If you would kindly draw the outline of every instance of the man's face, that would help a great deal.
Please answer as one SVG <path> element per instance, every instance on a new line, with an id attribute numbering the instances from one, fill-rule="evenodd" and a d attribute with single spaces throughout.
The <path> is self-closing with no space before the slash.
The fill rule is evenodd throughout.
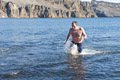
<path id="1" fill-rule="evenodd" d="M 73 23 L 72 26 L 74 28 L 77 26 L 76 23 Z"/>

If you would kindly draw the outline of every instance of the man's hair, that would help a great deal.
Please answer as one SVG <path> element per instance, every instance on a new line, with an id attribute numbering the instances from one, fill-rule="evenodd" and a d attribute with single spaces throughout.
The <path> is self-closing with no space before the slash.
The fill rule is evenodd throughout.
<path id="1" fill-rule="evenodd" d="M 76 23 L 74 24 L 78 25 L 77 22 L 78 21 L 73 21 L 72 24 Z"/>

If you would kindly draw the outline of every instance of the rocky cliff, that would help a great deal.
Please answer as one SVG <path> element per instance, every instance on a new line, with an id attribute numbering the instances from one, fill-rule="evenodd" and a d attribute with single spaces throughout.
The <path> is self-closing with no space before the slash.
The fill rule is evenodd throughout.
<path id="1" fill-rule="evenodd" d="M 92 0 L 91 4 L 98 17 L 120 17 L 120 3 L 115 3 L 100 1 Z"/>
<path id="2" fill-rule="evenodd" d="M 54 18 L 59 17 L 57 18 L 66 17 L 97 17 L 96 13 L 93 10 L 90 6 L 90 3 L 88 2 L 82 2 L 78 0 L 0 0 L 0 17 L 5 18 L 3 17 L 18 18 Z"/>

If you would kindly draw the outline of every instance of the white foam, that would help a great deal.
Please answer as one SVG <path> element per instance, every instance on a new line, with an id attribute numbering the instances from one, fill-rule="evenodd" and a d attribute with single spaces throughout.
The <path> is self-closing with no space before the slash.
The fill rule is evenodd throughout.
<path id="1" fill-rule="evenodd" d="M 89 49 L 83 49 L 82 53 L 80 54 L 83 55 L 90 55 L 102 53 L 100 51 Z"/>

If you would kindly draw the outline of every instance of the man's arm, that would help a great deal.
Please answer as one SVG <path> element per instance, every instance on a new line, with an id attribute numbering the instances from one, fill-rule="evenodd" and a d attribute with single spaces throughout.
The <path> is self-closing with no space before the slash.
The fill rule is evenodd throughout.
<path id="1" fill-rule="evenodd" d="M 67 37 L 66 42 L 64 44 L 66 45 L 68 40 L 69 40 L 71 33 L 71 29 L 70 29 L 68 34 Z"/>
<path id="2" fill-rule="evenodd" d="M 81 30 L 82 28 L 82 33 L 84 37 L 82 38 L 85 39 L 87 38 L 87 34 L 86 34 L 84 29 L 82 27 Z"/>

